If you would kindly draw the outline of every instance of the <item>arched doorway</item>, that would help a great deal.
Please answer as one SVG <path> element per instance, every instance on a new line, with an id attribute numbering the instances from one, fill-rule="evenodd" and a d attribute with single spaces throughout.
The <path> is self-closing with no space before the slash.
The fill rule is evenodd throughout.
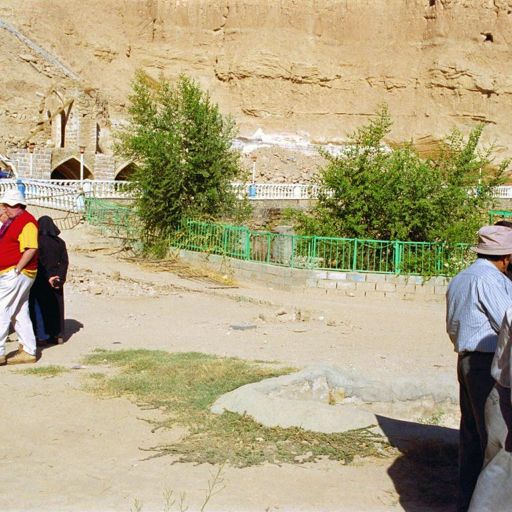
<path id="1" fill-rule="evenodd" d="M 80 161 L 74 157 L 70 157 L 70 158 L 62 162 L 56 166 L 53 170 L 51 174 L 51 179 L 60 180 L 80 180 Z M 83 170 L 83 179 L 94 179 L 94 176 L 86 165 L 84 165 Z"/>
<path id="2" fill-rule="evenodd" d="M 136 165 L 132 162 L 128 162 L 119 167 L 117 171 L 116 170 L 115 179 L 117 181 L 125 181 L 130 179 L 130 177 L 134 172 L 136 168 Z"/>

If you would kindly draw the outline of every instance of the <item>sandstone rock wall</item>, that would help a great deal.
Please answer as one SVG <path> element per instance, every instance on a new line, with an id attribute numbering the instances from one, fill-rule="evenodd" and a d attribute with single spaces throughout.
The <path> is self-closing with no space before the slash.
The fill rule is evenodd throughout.
<path id="1" fill-rule="evenodd" d="M 53 54 L 81 77 L 81 86 L 99 90 L 109 101 L 110 115 L 114 123 L 123 117 L 129 86 L 134 70 L 140 67 L 156 77 L 161 73 L 169 79 L 188 72 L 209 90 L 224 112 L 235 116 L 242 134 L 252 134 L 258 127 L 268 132 L 300 133 L 314 142 L 342 141 L 348 133 L 367 120 L 380 103 L 387 102 L 394 120 L 392 140 L 414 139 L 427 147 L 455 126 L 465 131 L 478 122 L 486 123 L 485 141 L 497 143 L 501 156 L 511 155 L 512 78 L 509 72 L 512 65 L 512 0 L 108 0 L 76 1 L 32 0 L 28 2 L 0 1 L 0 18 Z M 56 83 L 64 90 L 76 84 L 59 69 L 31 50 L 10 33 L 0 28 L 0 66 L 1 136 L 5 145 L 23 137 L 37 119 L 38 95 Z"/>

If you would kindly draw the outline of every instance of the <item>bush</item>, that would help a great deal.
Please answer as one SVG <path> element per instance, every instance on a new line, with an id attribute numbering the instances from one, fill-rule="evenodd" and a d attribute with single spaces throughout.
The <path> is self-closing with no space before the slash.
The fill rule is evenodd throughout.
<path id="1" fill-rule="evenodd" d="M 322 152 L 328 163 L 320 171 L 317 181 L 323 191 L 312 214 L 294 214 L 300 232 L 306 234 L 384 240 L 447 242 L 472 242 L 479 227 L 486 222 L 487 212 L 493 203 L 492 188 L 502 182 L 508 161 L 492 167 L 492 148 L 484 151 L 477 150 L 483 127 L 474 128 L 467 139 L 455 130 L 443 143 L 438 156 L 428 159 L 421 159 L 410 143 L 393 150 L 385 145 L 384 140 L 391 130 L 391 120 L 386 107 L 382 107 L 371 121 L 351 135 L 350 142 L 343 153 L 337 156 Z"/>
<path id="2" fill-rule="evenodd" d="M 131 178 L 137 191 L 136 210 L 143 223 L 146 239 L 150 245 L 169 238 L 185 217 L 212 219 L 225 218 L 239 219 L 248 213 L 247 202 L 238 200 L 231 187 L 231 181 L 241 178 L 243 173 L 239 161 L 239 154 L 230 147 L 235 133 L 235 126 L 232 120 L 221 115 L 218 108 L 193 80 L 182 75 L 174 85 L 162 78 L 155 82 L 142 72 L 137 71 L 132 86 L 133 92 L 130 97 L 129 124 L 116 134 L 115 153 L 136 162 L 136 170 Z"/>

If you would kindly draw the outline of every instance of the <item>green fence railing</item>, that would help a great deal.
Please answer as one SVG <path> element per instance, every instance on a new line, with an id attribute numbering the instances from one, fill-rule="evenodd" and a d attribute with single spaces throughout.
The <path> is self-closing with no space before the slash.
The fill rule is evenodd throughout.
<path id="1" fill-rule="evenodd" d="M 128 239 L 138 238 L 139 232 L 139 222 L 132 208 L 96 198 L 85 197 L 85 220 L 90 224 L 103 227 L 109 230 L 109 232 L 120 237 Z"/>
<path id="2" fill-rule="evenodd" d="M 257 262 L 299 268 L 327 270 L 418 275 L 452 275 L 465 267 L 474 255 L 469 250 L 469 244 L 459 244 L 449 245 L 440 243 L 367 240 L 348 238 L 322 237 L 272 233 L 264 231 L 252 231 L 245 227 L 186 220 L 178 232 L 174 243 L 177 247 L 188 250 L 205 252 Z"/>
<path id="3" fill-rule="evenodd" d="M 413 275 L 432 276 L 448 276 L 456 273 L 469 264 L 475 255 L 469 251 L 469 244 L 452 244 L 421 242 L 412 242 L 308 236 L 275 233 L 266 231 L 253 231 L 246 227 L 192 220 L 188 220 L 183 222 L 173 238 L 172 245 L 181 249 L 214 254 L 246 260 L 294 268 Z M 132 209 L 95 199 L 88 198 L 86 202 L 86 218 L 89 223 L 107 227 L 121 236 L 123 232 L 127 238 L 137 238 L 137 220 Z"/>
<path id="4" fill-rule="evenodd" d="M 512 216 L 512 211 L 502 210 L 490 210 L 489 213 L 489 224 L 493 224 L 497 221 L 500 220 L 511 220 Z"/>

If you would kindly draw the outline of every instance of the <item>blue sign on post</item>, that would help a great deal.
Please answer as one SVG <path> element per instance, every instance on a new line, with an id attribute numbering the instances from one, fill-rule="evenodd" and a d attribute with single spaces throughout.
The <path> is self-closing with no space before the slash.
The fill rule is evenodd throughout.
<path id="1" fill-rule="evenodd" d="M 18 189 L 23 195 L 25 198 L 26 186 L 20 178 L 19 177 L 16 181 L 17 187 Z"/>
<path id="2" fill-rule="evenodd" d="M 253 184 L 250 184 L 248 188 L 248 194 L 249 198 L 253 198 L 256 197 L 256 186 L 253 182 Z"/>

